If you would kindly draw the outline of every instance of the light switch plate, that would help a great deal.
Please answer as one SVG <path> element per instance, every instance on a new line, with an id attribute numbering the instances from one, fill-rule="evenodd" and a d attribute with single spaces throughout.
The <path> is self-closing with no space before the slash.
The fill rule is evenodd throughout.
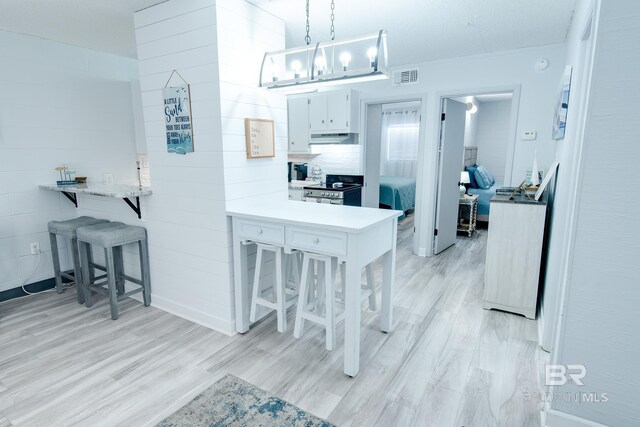
<path id="1" fill-rule="evenodd" d="M 113 175 L 111 174 L 104 174 L 104 183 L 107 184 L 113 184 L 114 180 Z"/>
<path id="2" fill-rule="evenodd" d="M 535 140 L 537 137 L 537 131 L 524 131 L 522 135 L 522 139 L 525 140 Z"/>

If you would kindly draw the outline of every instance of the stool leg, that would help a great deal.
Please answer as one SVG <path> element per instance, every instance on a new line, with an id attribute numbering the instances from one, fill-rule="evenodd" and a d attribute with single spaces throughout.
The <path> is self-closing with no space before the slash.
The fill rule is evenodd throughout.
<path id="1" fill-rule="evenodd" d="M 257 304 L 257 297 L 261 296 L 260 287 L 260 278 L 262 263 L 262 248 L 258 245 L 257 249 L 255 266 L 254 273 L 253 289 L 252 296 L 250 316 L 250 322 L 255 322 L 256 318 Z"/>
<path id="2" fill-rule="evenodd" d="M 341 294 L 342 302 L 344 302 L 345 296 L 345 287 L 346 279 L 345 281 L 346 275 L 346 263 L 342 262 L 340 265 L 341 280 L 340 284 L 341 290 Z"/>
<path id="3" fill-rule="evenodd" d="M 331 258 L 331 261 L 324 261 L 325 299 L 325 318 L 326 340 L 326 349 L 330 351 L 335 347 L 336 338 L 335 335 L 335 315 L 334 311 L 335 295 L 335 274 L 337 261 L 336 258 Z"/>
<path id="4" fill-rule="evenodd" d="M 326 288 L 325 283 L 326 279 L 325 274 L 325 263 L 321 261 L 315 260 L 316 268 L 316 278 L 317 300 L 317 308 L 316 310 L 318 315 L 322 315 L 325 311 L 325 307 L 324 304 L 326 300 Z"/>
<path id="5" fill-rule="evenodd" d="M 90 262 L 90 254 L 91 250 L 89 244 L 84 242 L 79 241 L 78 244 L 79 255 L 81 264 L 82 273 L 82 282 L 78 291 L 82 290 L 84 297 L 85 305 L 87 308 L 92 307 L 93 303 L 92 296 L 92 292 L 90 286 L 93 282 L 90 278 L 91 276 L 89 272 L 90 268 L 89 264 Z"/>
<path id="6" fill-rule="evenodd" d="M 80 261 L 78 246 L 77 238 L 71 238 L 71 249 L 73 258 L 74 272 L 74 277 L 76 286 L 77 300 L 78 304 L 83 304 L 84 302 L 83 280 L 82 269 Z"/>
<path id="7" fill-rule="evenodd" d="M 114 320 L 118 319 L 117 293 L 116 286 L 115 266 L 113 248 L 105 248 L 105 260 L 107 272 L 107 276 L 108 288 L 111 312 L 111 318 Z"/>
<path id="8" fill-rule="evenodd" d="M 275 253 L 275 258 L 274 262 L 275 270 L 275 277 L 277 316 L 278 331 L 282 333 L 286 331 L 287 326 L 286 317 L 286 285 L 283 272 L 283 252 L 282 248 L 278 248 Z"/>
<path id="9" fill-rule="evenodd" d="M 309 274 L 309 259 L 307 256 L 303 256 L 302 269 L 299 293 L 298 298 L 298 303 L 296 309 L 296 317 L 294 329 L 294 338 L 300 338 L 304 330 L 304 319 L 302 316 L 303 312 L 307 309 L 308 300 L 309 282 L 308 278 Z"/>
<path id="10" fill-rule="evenodd" d="M 375 285 L 373 272 L 371 264 L 368 264 L 365 269 L 366 273 L 367 288 L 371 293 L 369 297 L 369 309 L 375 312 L 376 308 L 376 289 Z"/>
<path id="11" fill-rule="evenodd" d="M 50 243 L 52 255 L 53 264 L 56 286 L 56 290 L 58 294 L 63 293 L 63 286 L 60 273 L 60 266 L 59 253 L 57 243 L 57 236 L 53 233 L 49 233 Z"/>
<path id="12" fill-rule="evenodd" d="M 150 268 L 148 246 L 148 242 L 146 238 L 138 242 L 140 258 L 141 272 L 141 276 L 143 284 L 143 298 L 145 306 L 150 306 L 151 300 L 150 277 Z"/>
<path id="13" fill-rule="evenodd" d="M 120 295 L 124 294 L 125 290 L 125 281 L 123 277 L 124 272 L 123 259 L 123 253 L 122 246 L 116 246 L 112 248 L 114 257 L 114 265 L 115 275 L 117 294 Z"/>

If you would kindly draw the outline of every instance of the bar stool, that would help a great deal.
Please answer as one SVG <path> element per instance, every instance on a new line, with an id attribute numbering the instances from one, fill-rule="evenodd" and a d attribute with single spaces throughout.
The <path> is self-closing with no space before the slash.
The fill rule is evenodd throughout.
<path id="1" fill-rule="evenodd" d="M 108 223 L 109 221 L 86 216 L 82 216 L 71 220 L 61 221 L 50 221 L 48 224 L 48 229 L 51 247 L 53 265 L 57 294 L 63 293 L 63 286 L 62 279 L 63 277 L 72 281 L 76 284 L 77 299 L 80 304 L 84 303 L 84 295 L 82 289 L 82 275 L 77 243 L 77 229 L 81 227 L 104 223 Z M 70 239 L 73 267 L 71 270 L 61 271 L 59 254 L 57 242 L 57 236 L 65 237 Z"/>
<path id="2" fill-rule="evenodd" d="M 300 252 L 294 250 L 290 255 L 285 254 L 283 247 L 254 242 L 257 247 L 250 315 L 250 322 L 256 322 L 258 305 L 277 312 L 277 330 L 282 333 L 286 331 L 287 327 L 286 313 L 288 308 L 295 304 L 299 283 L 299 268 Z M 274 254 L 274 268 L 275 278 L 272 286 L 267 286 L 261 278 L 264 265 L 264 252 L 270 252 Z M 290 277 L 293 270 L 293 278 Z"/>
<path id="3" fill-rule="evenodd" d="M 136 226 L 132 226 L 117 222 L 78 228 L 77 237 L 83 274 L 83 287 L 85 295 L 85 305 L 90 308 L 93 304 L 92 296 L 94 292 L 109 296 L 112 320 L 119 318 L 117 302 L 135 293 L 142 292 L 145 306 L 149 306 L 151 301 L 150 290 L 150 279 L 148 249 L 146 228 Z M 123 246 L 132 243 L 138 243 L 141 272 L 141 280 L 125 274 L 124 270 L 122 250 Z M 103 248 L 105 256 L 106 280 L 101 282 L 97 280 L 90 280 L 90 276 L 86 273 L 89 268 L 89 256 L 91 252 L 91 246 Z M 138 285 L 140 287 L 126 293 L 124 286 L 126 280 Z"/>
<path id="4" fill-rule="evenodd" d="M 338 261 L 336 257 L 308 252 L 303 252 L 303 257 L 301 282 L 296 313 L 296 322 L 294 328 L 294 338 L 300 338 L 304 332 L 304 325 L 305 319 L 321 325 L 326 329 L 326 349 L 330 351 L 336 346 L 336 324 L 344 319 L 344 300 L 346 280 L 346 263 L 341 263 L 341 276 L 340 291 L 336 287 L 336 276 Z M 371 264 L 366 266 L 366 283 L 361 286 L 362 290 L 361 299 L 369 298 L 369 309 L 376 310 L 376 303 L 375 286 Z M 316 264 L 317 274 L 313 273 L 314 267 L 312 263 Z M 316 295 L 314 300 L 313 296 L 314 290 Z M 342 309 L 339 313 L 337 309 Z"/>

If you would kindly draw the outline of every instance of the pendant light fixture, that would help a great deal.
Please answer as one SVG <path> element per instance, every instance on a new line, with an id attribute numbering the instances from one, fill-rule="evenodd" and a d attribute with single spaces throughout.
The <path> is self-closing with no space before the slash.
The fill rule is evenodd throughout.
<path id="1" fill-rule="evenodd" d="M 380 30 L 375 33 L 339 40 L 335 40 L 335 1 L 331 0 L 331 41 L 311 43 L 309 17 L 309 0 L 306 0 L 306 25 L 305 46 L 269 52 L 265 53 L 261 66 L 259 86 L 270 90 L 290 93 L 311 91 L 317 87 L 374 80 L 387 79 L 388 58 L 387 53 L 387 34 L 385 30 Z"/>

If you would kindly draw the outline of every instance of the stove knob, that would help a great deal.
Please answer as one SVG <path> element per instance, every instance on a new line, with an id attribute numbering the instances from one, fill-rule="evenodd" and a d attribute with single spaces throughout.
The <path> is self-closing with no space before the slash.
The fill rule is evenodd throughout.
<path id="1" fill-rule="evenodd" d="M 327 193 L 326 192 L 322 192 L 321 195 L 322 196 L 326 196 Z"/>

